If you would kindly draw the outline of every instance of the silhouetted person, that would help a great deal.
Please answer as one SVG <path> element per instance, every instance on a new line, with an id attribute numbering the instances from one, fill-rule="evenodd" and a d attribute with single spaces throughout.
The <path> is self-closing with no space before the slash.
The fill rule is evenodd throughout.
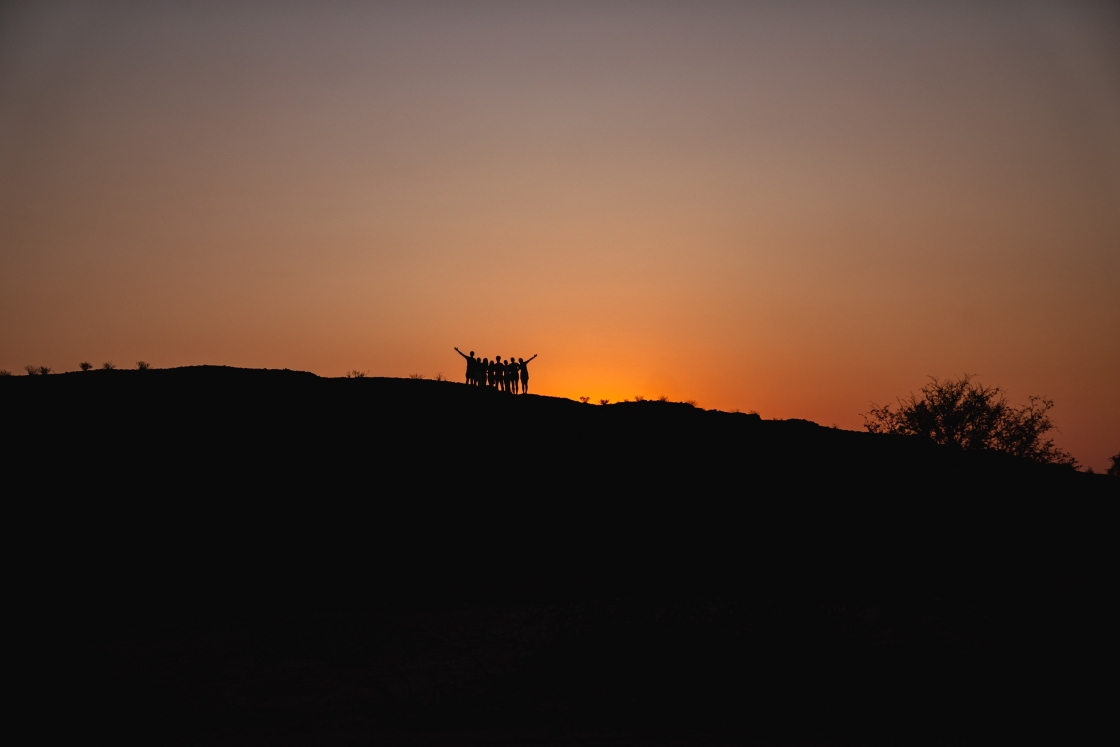
<path id="1" fill-rule="evenodd" d="M 484 387 L 488 385 L 489 369 L 490 367 L 488 359 L 482 357 L 477 366 L 477 372 L 479 376 L 479 385 Z"/>
<path id="2" fill-rule="evenodd" d="M 518 389 L 520 365 L 515 360 L 511 359 L 510 361 L 511 377 L 511 390 L 513 394 L 518 394 Z"/>
<path id="3" fill-rule="evenodd" d="M 497 356 L 492 363 L 491 378 L 492 376 L 492 386 L 500 390 L 502 386 L 504 368 L 501 361 L 501 356 Z"/>
<path id="4" fill-rule="evenodd" d="M 469 356 L 464 354 L 456 347 L 453 349 L 459 354 L 466 359 L 466 370 L 465 383 L 469 385 L 472 384 L 476 374 L 476 360 L 474 356 L 474 350 L 470 351 Z"/>
<path id="5" fill-rule="evenodd" d="M 521 388 L 522 393 L 528 393 L 528 384 L 529 380 L 528 363 L 536 358 L 538 354 L 534 354 L 530 359 L 526 360 L 518 359 L 519 361 Z"/>

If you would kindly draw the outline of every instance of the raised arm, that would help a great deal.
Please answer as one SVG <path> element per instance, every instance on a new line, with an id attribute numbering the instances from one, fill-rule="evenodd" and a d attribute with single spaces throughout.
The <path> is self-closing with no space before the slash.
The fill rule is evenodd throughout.
<path id="1" fill-rule="evenodd" d="M 469 356 L 468 356 L 464 354 L 456 347 L 453 349 L 460 355 L 465 358 L 469 360 Z"/>
<path id="2" fill-rule="evenodd" d="M 537 354 L 534 354 L 532 357 L 524 361 L 526 364 L 530 362 L 537 357 Z"/>

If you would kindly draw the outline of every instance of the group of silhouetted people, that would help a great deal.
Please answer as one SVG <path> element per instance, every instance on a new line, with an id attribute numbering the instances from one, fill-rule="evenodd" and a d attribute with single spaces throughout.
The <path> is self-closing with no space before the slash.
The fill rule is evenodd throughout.
<path id="1" fill-rule="evenodd" d="M 520 388 L 520 393 L 528 393 L 529 374 L 528 369 L 529 362 L 536 358 L 536 354 L 527 360 L 519 358 L 515 361 L 511 358 L 503 361 L 499 355 L 492 360 L 485 358 L 476 358 L 472 349 L 469 354 L 463 354 L 456 346 L 455 351 L 467 360 L 466 383 L 473 386 L 492 387 L 504 392 L 517 394 Z"/>

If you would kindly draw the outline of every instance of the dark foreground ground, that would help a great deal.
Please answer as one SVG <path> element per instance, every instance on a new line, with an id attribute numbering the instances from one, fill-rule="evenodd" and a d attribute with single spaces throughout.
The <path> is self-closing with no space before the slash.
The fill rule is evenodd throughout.
<path id="1" fill-rule="evenodd" d="M 537 396 L 511 397 L 450 383 L 389 379 L 323 379 L 301 372 L 196 367 L 153 371 L 109 371 L 0 379 L 4 454 L 10 668 L 19 693 L 9 703 L 45 742 L 76 734 L 122 742 L 222 745 L 441 744 L 562 745 L 630 744 L 751 745 L 1113 743 L 1112 708 L 1116 481 L 989 454 L 964 454 L 912 440 L 649 402 L 600 407 Z"/>

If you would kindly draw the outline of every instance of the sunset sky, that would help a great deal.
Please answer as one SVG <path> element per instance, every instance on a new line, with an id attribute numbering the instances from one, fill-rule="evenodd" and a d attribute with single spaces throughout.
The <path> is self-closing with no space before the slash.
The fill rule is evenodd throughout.
<path id="1" fill-rule="evenodd" d="M 534 391 L 567 397 L 696 399 L 701 406 L 860 428 L 870 402 L 886 403 L 936 377 L 973 373 L 1020 402 L 1033 393 L 1052 397 L 1059 444 L 1098 471 L 1120 447 L 1120 6 L 1115 3 L 568 2 L 536 3 L 35 2 L 0 5 L 0 367 L 20 373 L 26 363 L 73 371 L 81 360 L 162 367 L 203 364 L 302 369 L 333 377 L 355 368 L 384 376 L 441 373 L 461 381 L 464 366 L 452 346 L 490 357 L 540 355 L 531 368 Z"/>

